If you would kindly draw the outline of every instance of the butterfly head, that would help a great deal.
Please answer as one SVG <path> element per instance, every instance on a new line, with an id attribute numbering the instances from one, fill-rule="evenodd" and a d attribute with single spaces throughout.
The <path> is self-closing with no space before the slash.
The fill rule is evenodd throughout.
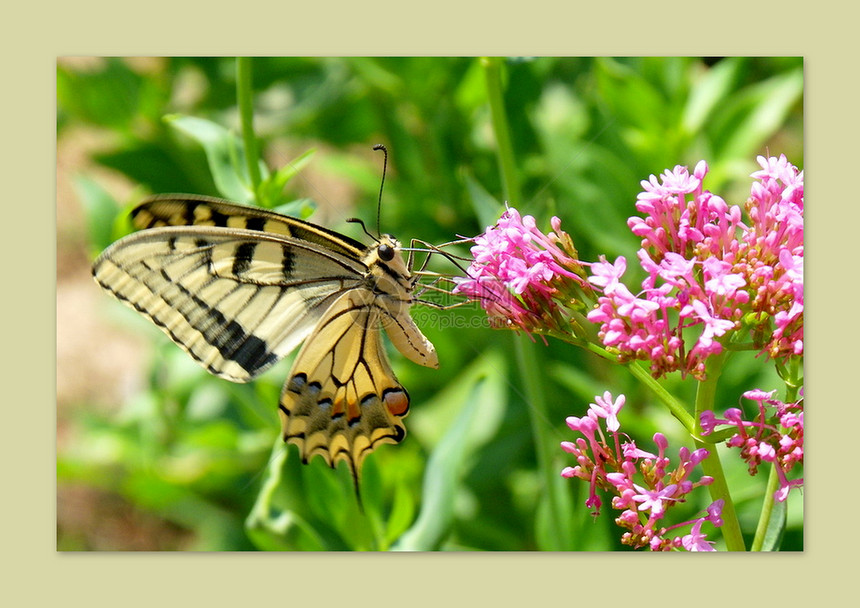
<path id="1" fill-rule="evenodd" d="M 370 268 L 378 267 L 383 270 L 391 277 L 404 278 L 408 278 L 410 274 L 401 254 L 401 243 L 391 235 L 387 234 L 382 234 L 375 243 L 368 248 L 362 261 Z"/>
<path id="2" fill-rule="evenodd" d="M 399 243 L 391 237 L 391 235 L 383 235 L 384 239 L 381 239 L 376 249 L 379 259 L 385 262 L 390 262 L 394 259 L 399 248 Z"/>

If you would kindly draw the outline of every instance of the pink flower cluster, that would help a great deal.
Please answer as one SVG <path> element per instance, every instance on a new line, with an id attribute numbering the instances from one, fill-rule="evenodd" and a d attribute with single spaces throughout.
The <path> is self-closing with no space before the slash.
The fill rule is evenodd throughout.
<path id="1" fill-rule="evenodd" d="M 565 325 L 566 321 L 558 305 L 569 302 L 576 289 L 591 291 L 584 278 L 584 273 L 569 235 L 560 229 L 560 219 L 554 216 L 551 221 L 553 232 L 546 234 L 537 229 L 535 219 L 528 215 L 521 217 L 516 209 L 508 207 L 497 223 L 473 239 L 475 244 L 471 249 L 473 260 L 467 271 L 467 277 L 458 277 L 453 291 L 479 301 L 496 327 L 522 329 L 528 332 Z"/>
<path id="2" fill-rule="evenodd" d="M 608 391 L 601 396 L 597 396 L 584 418 L 568 417 L 566 421 L 569 427 L 583 435 L 574 442 L 561 442 L 562 449 L 576 457 L 577 466 L 565 468 L 561 473 L 563 477 L 584 479 L 589 482 L 589 495 L 585 505 L 591 508 L 594 515 L 598 515 L 602 502 L 597 493 L 598 488 L 613 493 L 612 507 L 622 511 L 615 523 L 627 530 L 622 536 L 622 543 L 636 548 L 647 547 L 655 551 L 682 548 L 692 551 L 712 551 L 713 547 L 701 531 L 701 526 L 706 520 L 717 526 L 721 526 L 722 500 L 716 501 L 708 508 L 706 516 L 669 526 L 660 523 L 671 507 L 686 501 L 686 495 L 697 487 L 709 485 L 714 480 L 706 475 L 694 482 L 690 478 L 694 468 L 709 454 L 706 449 L 691 451 L 685 447 L 679 449 L 679 464 L 669 472 L 670 460 L 665 454 L 669 444 L 662 434 L 656 433 L 653 439 L 659 451 L 656 455 L 639 449 L 632 440 L 621 442 L 618 414 L 626 402 L 623 394 L 614 400 Z M 669 537 L 669 531 L 691 524 L 692 528 L 688 535 Z M 607 432 L 612 436 L 608 441 L 599 422 L 602 418 Z"/>
<path id="3" fill-rule="evenodd" d="M 649 361 L 655 378 L 677 369 L 703 379 L 705 359 L 722 351 L 726 340 L 733 331 L 747 327 L 755 345 L 775 360 L 803 354 L 803 175 L 782 156 L 774 158 L 757 157 L 762 169 L 754 173 L 750 197 L 745 206 L 747 223 L 739 206 L 729 206 L 722 198 L 701 188 L 709 167 L 702 160 L 690 175 L 687 168 L 680 166 L 642 183 L 644 191 L 639 194 L 636 207 L 645 217 L 633 217 L 627 222 L 634 234 L 642 238 L 642 248 L 638 253 L 639 263 L 647 273 L 639 294 L 633 294 L 620 280 L 626 269 L 625 257 L 610 263 L 603 259 L 591 265 L 590 283 L 604 292 L 588 319 L 600 325 L 600 337 L 604 345 L 616 349 L 622 360 L 640 359 Z"/>
<path id="4" fill-rule="evenodd" d="M 703 437 L 709 435 L 720 425 L 728 425 L 736 427 L 738 431 L 727 440 L 726 444 L 730 447 L 740 448 L 742 458 L 748 463 L 750 475 L 755 475 L 761 462 L 774 463 L 781 484 L 775 495 L 776 501 L 784 502 L 792 488 L 800 488 L 803 484 L 803 478 L 789 480 L 787 476 L 796 465 L 803 466 L 803 437 L 804 433 L 802 400 L 795 403 L 786 404 L 772 398 L 775 391 L 767 392 L 756 389 L 744 393 L 744 397 L 758 403 L 759 414 L 754 421 L 742 420 L 743 412 L 737 408 L 732 408 L 726 411 L 722 419 L 716 417 L 712 411 L 703 411 L 700 419 Z M 768 406 L 775 409 L 773 418 L 768 418 Z"/>

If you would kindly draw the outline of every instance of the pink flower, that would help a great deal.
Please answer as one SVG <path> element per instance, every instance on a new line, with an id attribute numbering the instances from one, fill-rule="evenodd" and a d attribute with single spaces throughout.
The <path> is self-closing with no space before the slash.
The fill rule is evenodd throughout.
<path id="1" fill-rule="evenodd" d="M 591 265 L 592 276 L 588 277 L 589 282 L 599 287 L 603 288 L 603 292 L 607 294 L 612 294 L 620 284 L 626 290 L 626 288 L 619 282 L 626 269 L 626 262 L 625 258 L 620 256 L 613 264 L 606 262 L 604 257 L 600 256 L 600 262 L 596 262 Z"/>
<path id="2" fill-rule="evenodd" d="M 612 396 L 607 390 L 602 397 L 598 396 L 595 399 L 595 403 L 590 404 L 589 415 L 606 419 L 606 427 L 608 431 L 613 432 L 618 431 L 620 424 L 617 417 L 618 412 L 623 408 L 626 399 L 624 395 L 620 395 L 613 403 Z"/>
<path id="3" fill-rule="evenodd" d="M 708 516 L 707 518 L 714 526 L 718 527 L 722 526 L 723 521 L 721 518 L 721 513 L 725 502 L 724 499 L 718 499 L 711 504 L 707 509 Z"/>
<path id="4" fill-rule="evenodd" d="M 622 453 L 625 459 L 631 460 L 648 459 L 656 459 L 655 455 L 649 452 L 639 449 L 633 441 L 622 444 Z"/>
<path id="5" fill-rule="evenodd" d="M 658 525 L 673 505 L 684 502 L 688 493 L 714 482 L 712 478 L 704 476 L 695 481 L 691 478 L 694 468 L 709 454 L 706 449 L 691 451 L 683 447 L 678 450 L 679 462 L 675 468 L 670 470 L 671 463 L 667 453 L 670 444 L 663 434 L 655 433 L 653 440 L 657 448 L 657 455 L 637 448 L 633 441 L 621 441 L 620 424 L 617 416 L 627 400 L 623 394 L 614 399 L 611 393 L 606 392 L 601 396 L 596 396 L 589 408 L 587 416 L 566 418 L 568 427 L 583 435 L 574 442 L 561 442 L 562 449 L 576 458 L 577 466 L 564 468 L 561 472 L 562 477 L 589 481 L 589 491 L 586 505 L 597 516 L 602 503 L 597 493 L 599 489 L 615 494 L 611 502 L 612 508 L 623 511 L 615 522 L 627 531 L 622 535 L 622 543 L 635 547 L 648 547 L 655 551 L 681 547 L 681 539 L 667 539 L 664 535 L 669 528 L 662 528 Z"/>
<path id="6" fill-rule="evenodd" d="M 704 521 L 705 520 L 699 519 L 693 526 L 689 534 L 685 535 L 682 539 L 682 546 L 689 551 L 716 551 L 713 547 L 713 541 L 707 541 L 705 535 L 701 531 L 701 527 Z"/>
<path id="7" fill-rule="evenodd" d="M 721 352 L 721 348 L 718 344 L 715 348 L 713 342 L 713 338 L 722 336 L 728 331 L 734 328 L 734 322 L 721 319 L 713 315 L 705 303 L 700 300 L 692 301 L 692 307 L 694 314 L 703 325 L 703 331 L 698 341 L 697 346 L 707 350 L 711 353 L 717 354 Z"/>
<path id="8" fill-rule="evenodd" d="M 674 495 L 677 488 L 677 484 L 671 484 L 659 490 L 650 490 L 634 484 L 634 489 L 639 493 L 633 497 L 634 501 L 640 503 L 638 507 L 640 511 L 650 510 L 654 516 L 662 516 L 666 508 L 665 502 L 675 500 Z"/>
<path id="9" fill-rule="evenodd" d="M 743 209 L 701 188 L 709 167 L 702 160 L 691 174 L 682 166 L 642 182 L 643 191 L 637 198 L 636 208 L 644 217 L 631 217 L 627 225 L 642 239 L 637 258 L 648 275 L 641 285 L 642 290 L 637 296 L 620 282 L 627 266 L 622 257 L 613 265 L 602 260 L 592 264 L 589 282 L 602 292 L 596 308 L 587 315 L 588 320 L 601 326 L 598 335 L 604 346 L 617 352 L 620 362 L 636 359 L 650 362 L 652 375 L 658 377 L 676 370 L 703 379 L 706 359 L 723 351 L 720 338 L 736 331 L 746 331 L 753 344 L 775 360 L 803 354 L 803 175 L 784 158 L 757 158 L 763 169 L 752 174 L 754 181 L 745 207 L 749 222 L 743 223 Z M 693 349 L 683 346 L 694 342 Z"/>
<path id="10" fill-rule="evenodd" d="M 472 240 L 476 243 L 471 249 L 473 261 L 467 270 L 467 276 L 455 279 L 454 293 L 459 293 L 479 302 L 491 318 L 495 327 L 521 329 L 530 332 L 545 330 L 574 331 L 563 310 L 576 301 L 591 297 L 591 291 L 569 235 L 560 229 L 560 219 L 553 217 L 551 224 L 554 231 L 546 235 L 537 229 L 535 219 L 530 216 L 521 217 L 516 209 L 508 207 L 497 223 Z"/>
<path id="11" fill-rule="evenodd" d="M 561 230 L 560 218 L 551 218 L 552 233 L 538 231 L 535 219 L 509 207 L 494 226 L 474 238 L 473 259 L 465 277 L 456 278 L 454 291 L 480 302 L 495 327 L 563 335 L 588 340 L 590 331 L 579 323 L 582 316 L 599 327 L 596 337 L 623 362 L 639 359 L 648 362 L 655 378 L 676 371 L 704 380 L 706 360 L 723 351 L 722 342 L 748 340 L 764 354 L 780 361 L 803 355 L 803 175 L 782 156 L 757 159 L 762 169 L 754 173 L 749 197 L 744 206 L 730 205 L 721 197 L 703 189 L 709 166 L 701 160 L 691 174 L 683 165 L 643 181 L 635 206 L 641 217 L 630 217 L 627 225 L 642 240 L 637 260 L 648 275 L 638 289 L 629 288 L 621 282 L 628 266 L 623 256 L 610 263 L 602 255 L 596 263 L 581 263 L 569 235 Z M 582 266 L 590 267 L 590 277 L 585 274 Z"/>
<path id="12" fill-rule="evenodd" d="M 749 474 L 756 475 L 760 462 L 766 462 L 774 465 L 781 486 L 774 496 L 779 502 L 786 499 L 790 489 L 803 486 L 803 478 L 789 480 L 787 476 L 795 467 L 803 464 L 803 401 L 787 404 L 773 398 L 774 391 L 767 392 L 756 389 L 744 393 L 743 397 L 758 403 L 759 415 L 753 420 L 744 420 L 740 409 L 732 408 L 726 411 L 723 419 L 717 418 L 712 411 L 706 411 L 701 414 L 700 421 L 703 436 L 712 433 L 718 425 L 734 426 L 737 430 L 725 443 L 730 447 L 740 448 L 740 455 L 748 464 Z M 769 422 L 774 415 L 768 413 L 768 407 L 774 409 L 778 425 Z"/>

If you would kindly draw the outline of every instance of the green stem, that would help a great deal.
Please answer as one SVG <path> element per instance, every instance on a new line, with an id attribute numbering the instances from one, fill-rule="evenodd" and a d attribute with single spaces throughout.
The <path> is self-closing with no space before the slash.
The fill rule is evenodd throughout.
<path id="1" fill-rule="evenodd" d="M 281 481 L 281 476 L 283 465 L 288 455 L 288 450 L 285 449 L 279 437 L 272 451 L 272 455 L 268 467 L 268 475 L 265 479 L 254 504 L 246 520 L 246 525 L 253 527 L 265 527 L 271 519 L 273 511 L 272 503 L 274 495 Z"/>
<path id="2" fill-rule="evenodd" d="M 693 432 L 696 424 L 695 418 L 691 416 L 684 404 L 675 397 L 660 384 L 642 365 L 637 362 L 632 362 L 626 365 L 630 373 L 653 392 L 658 398 L 682 424 L 688 431 Z"/>
<path id="3" fill-rule="evenodd" d="M 695 431 L 695 419 L 689 413 L 684 404 L 668 391 L 637 361 L 632 361 L 625 364 L 632 375 L 655 394 L 655 395 L 683 425 L 691 434 Z M 553 332 L 547 334 L 561 340 L 581 347 L 609 361 L 617 363 L 616 356 L 597 344 L 578 339 L 574 336 Z"/>
<path id="4" fill-rule="evenodd" d="M 779 485 L 779 478 L 774 465 L 771 466 L 768 481 L 761 511 L 754 538 L 752 542 L 751 551 L 760 551 L 762 550 L 774 511 L 774 497 Z"/>
<path id="5" fill-rule="evenodd" d="M 509 129 L 504 106 L 502 81 L 501 76 L 502 58 L 485 58 L 480 59 L 484 72 L 492 123 L 497 145 L 497 154 L 502 179 L 503 193 L 505 200 L 512 204 L 519 204 L 521 200 L 520 189 Z"/>
<path id="6" fill-rule="evenodd" d="M 779 486 L 779 478 L 776 468 L 779 464 L 774 463 L 770 468 L 769 475 L 761 512 L 752 544 L 751 551 L 761 551 L 764 545 L 774 512 L 775 500 L 775 494 Z M 785 378 L 786 386 L 784 401 L 790 403 L 797 400 L 798 392 L 802 381 L 801 377 L 802 370 L 799 357 L 795 357 L 789 364 L 787 372 L 789 376 Z"/>
<path id="7" fill-rule="evenodd" d="M 785 403 L 790 403 L 795 402 L 798 398 L 799 390 L 803 382 L 802 358 L 798 357 L 792 357 L 789 366 L 789 371 L 790 375 L 786 381 Z"/>
<path id="8" fill-rule="evenodd" d="M 252 79 L 251 58 L 245 57 L 240 57 L 236 59 L 237 79 L 237 99 L 240 113 L 242 136 L 245 152 L 246 166 L 255 198 L 259 196 L 259 187 L 262 181 L 259 165 L 259 155 L 256 137 L 253 124 L 253 100 Z"/>
<path id="9" fill-rule="evenodd" d="M 565 516 L 565 490 L 559 473 L 561 465 L 555 466 L 553 462 L 557 450 L 548 426 L 549 416 L 541 379 L 542 371 L 537 362 L 537 354 L 525 340 L 515 340 L 515 347 L 518 365 L 526 393 L 539 470 L 545 484 L 548 512 L 546 538 L 550 550 L 565 550 L 570 538 L 570 517 Z M 505 200 L 515 202 L 520 200 L 519 183 L 503 98 L 503 87 L 501 79 L 502 60 L 498 58 L 481 58 L 481 64 L 484 69 L 488 98 L 497 146 L 497 153 Z"/>
<path id="10" fill-rule="evenodd" d="M 711 357 L 708 361 L 706 369 L 706 380 L 698 383 L 694 421 L 695 425 L 694 440 L 697 447 L 708 449 L 709 456 L 701 463 L 705 474 L 713 478 L 713 482 L 708 488 L 713 500 L 723 499 L 724 503 L 721 516 L 724 522 L 721 530 L 728 551 L 746 551 L 740 526 L 722 467 L 716 446 L 707 444 L 701 440 L 701 426 L 700 421 L 702 412 L 709 410 L 713 411 L 717 384 L 725 361 L 725 355 Z"/>
<path id="11" fill-rule="evenodd" d="M 538 466 L 545 490 L 549 516 L 546 521 L 547 527 L 544 531 L 547 544 L 546 549 L 551 551 L 568 550 L 571 537 L 570 524 L 571 518 L 567 516 L 565 505 L 567 497 L 560 472 L 562 465 L 555 462 L 558 450 L 558 442 L 553 440 L 548 422 L 549 418 L 547 403 L 540 379 L 542 375 L 538 354 L 531 343 L 523 339 L 515 339 L 516 357 L 521 379 L 526 395 Z"/>

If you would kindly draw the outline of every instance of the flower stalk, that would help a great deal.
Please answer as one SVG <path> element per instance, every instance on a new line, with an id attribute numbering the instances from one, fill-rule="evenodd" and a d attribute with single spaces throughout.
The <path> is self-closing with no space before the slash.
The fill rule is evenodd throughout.
<path id="1" fill-rule="evenodd" d="M 504 105 L 502 76 L 501 72 L 503 63 L 503 59 L 496 57 L 483 57 L 480 61 L 483 68 L 494 133 L 497 147 L 497 154 L 502 180 L 504 199 L 508 201 L 521 201 L 519 179 L 515 161 L 509 127 Z"/>
<path id="2" fill-rule="evenodd" d="M 553 544 L 549 549 L 556 550 L 564 548 L 570 537 L 565 531 L 568 527 L 563 506 L 563 493 L 565 489 L 560 483 L 552 463 L 556 454 L 556 445 L 550 434 L 548 409 L 542 383 L 537 381 L 541 372 L 537 365 L 534 353 L 528 352 L 531 346 L 517 339 L 515 343 L 517 367 L 528 398 L 530 418 L 539 469 L 546 492 L 549 514 L 547 520 L 547 541 Z M 484 58 L 480 61 L 484 71 L 494 133 L 496 138 L 499 167 L 506 201 L 520 200 L 519 183 L 507 119 L 503 101 L 501 74 L 502 64 L 500 58 Z M 509 302 L 515 310 L 519 308 L 516 304 Z"/>
<path id="3" fill-rule="evenodd" d="M 259 163 L 259 155 L 258 144 L 254 130 L 253 119 L 254 112 L 253 105 L 252 74 L 251 57 L 238 57 L 236 61 L 237 83 L 237 96 L 241 125 L 241 129 L 245 155 L 246 167 L 250 181 L 250 187 L 255 196 L 259 198 L 262 179 Z"/>
<path id="4" fill-rule="evenodd" d="M 709 359 L 707 367 L 707 378 L 698 384 L 696 398 L 695 409 L 696 413 L 695 418 L 694 441 L 698 447 L 709 447 L 709 455 L 701 463 L 706 474 L 715 480 L 709 487 L 710 496 L 715 500 L 724 500 L 722 514 L 724 521 L 722 531 L 728 551 L 745 551 L 745 546 L 740 526 L 716 446 L 710 446 L 701 440 L 702 430 L 700 419 L 703 411 L 713 410 L 717 384 L 725 362 L 726 354 Z"/>

